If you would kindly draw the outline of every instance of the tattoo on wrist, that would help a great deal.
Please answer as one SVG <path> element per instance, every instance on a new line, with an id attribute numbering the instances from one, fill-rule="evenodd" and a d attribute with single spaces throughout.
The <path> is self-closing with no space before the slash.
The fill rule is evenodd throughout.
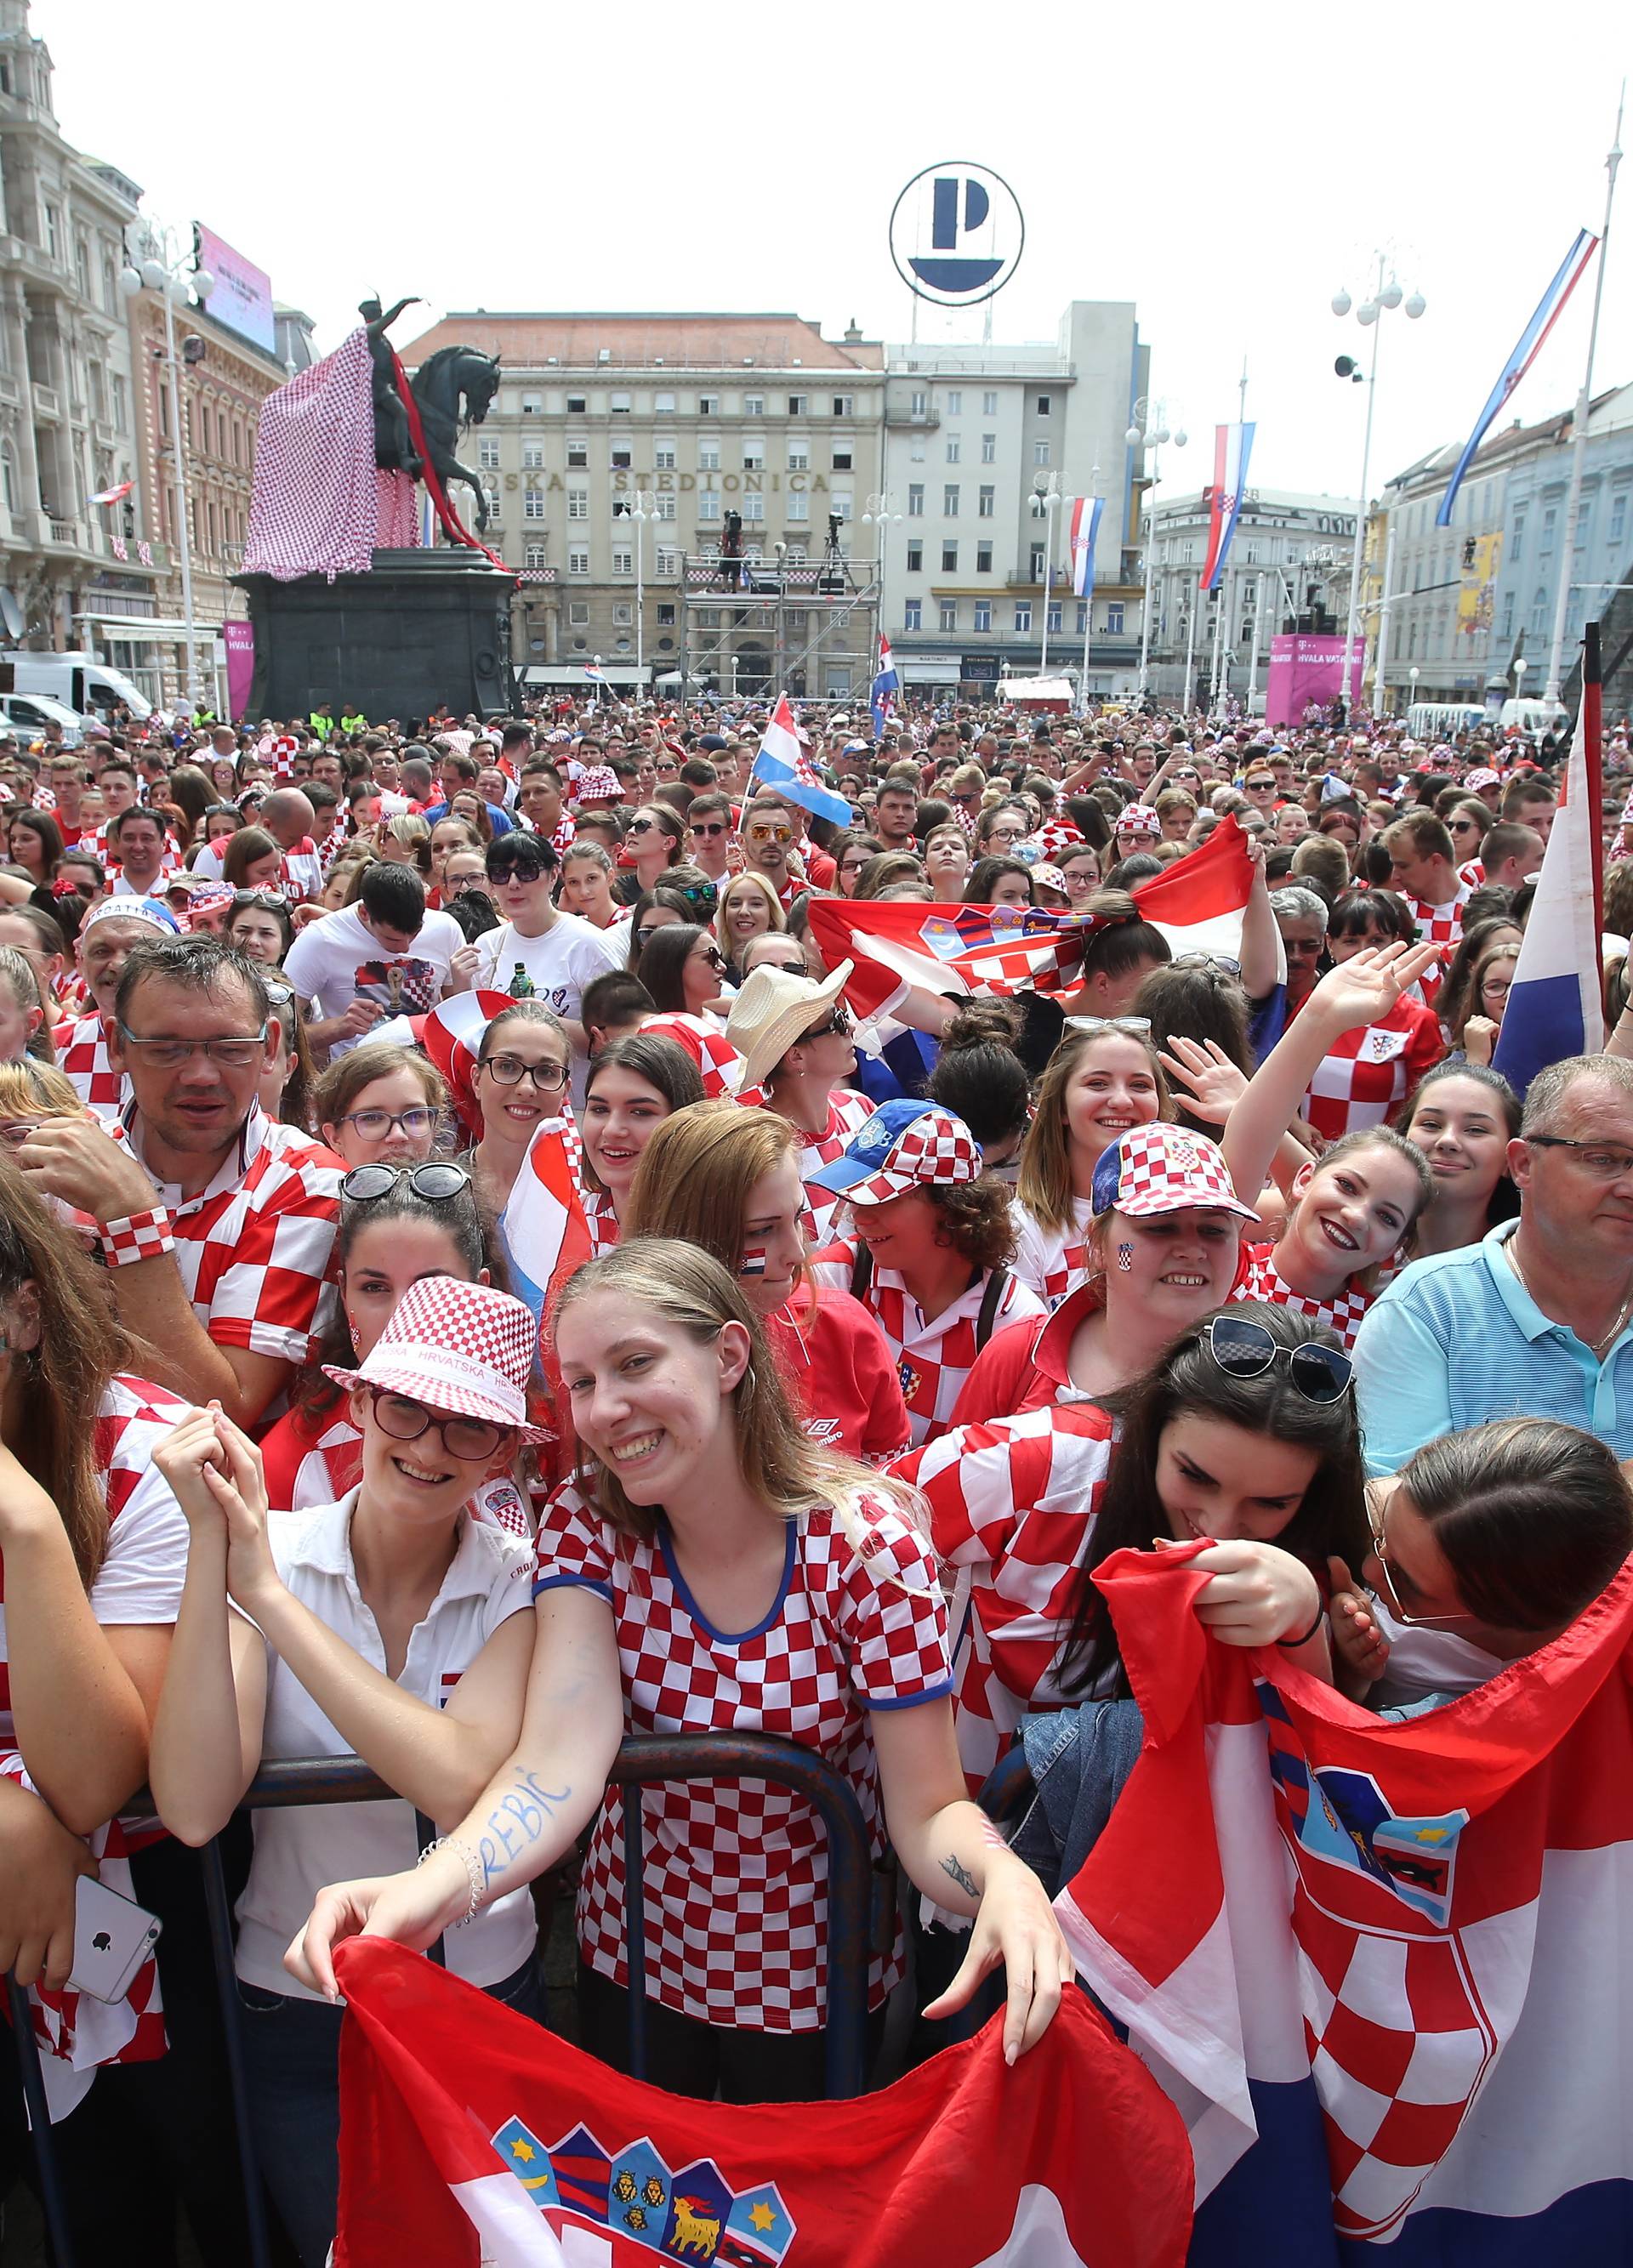
<path id="1" fill-rule="evenodd" d="M 518 1771 L 510 1788 L 487 1816 L 480 1840 L 479 1852 L 485 1885 L 490 1883 L 537 1841 L 557 1810 L 573 1794 L 570 1783 L 558 1791 L 545 1789 L 531 1771 Z"/>
<path id="2" fill-rule="evenodd" d="M 975 1880 L 954 1853 L 941 1859 L 941 1868 L 969 1896 L 979 1899 L 979 1894 Z"/>

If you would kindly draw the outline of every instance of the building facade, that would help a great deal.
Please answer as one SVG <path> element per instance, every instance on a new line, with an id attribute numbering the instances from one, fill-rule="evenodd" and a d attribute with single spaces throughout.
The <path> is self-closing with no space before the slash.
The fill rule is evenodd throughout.
<path id="1" fill-rule="evenodd" d="M 1140 639 L 1136 460 L 1125 438 L 1135 401 L 1146 391 L 1149 350 L 1141 344 L 1133 303 L 1078 302 L 1065 310 L 1054 342 L 1019 345 L 892 345 L 887 351 L 883 483 L 872 506 L 883 535 L 883 620 L 905 685 L 979 693 L 1008 674 L 1036 674 L 1043 663 L 1077 680 L 1083 667 L 1089 605 L 1073 595 L 1068 530 L 1071 500 L 1097 494 L 1103 498 L 1087 681 L 1090 695 L 1131 690 Z"/>
<path id="2" fill-rule="evenodd" d="M 1292 628 L 1341 635 L 1346 624 L 1357 507 L 1353 500 L 1269 489 L 1246 490 L 1223 575 L 1211 593 L 1200 589 L 1200 577 L 1208 549 L 1210 518 L 1206 491 L 1175 497 L 1152 506 L 1148 516 L 1152 599 L 1149 687 L 1160 702 L 1179 701 L 1186 696 L 1188 667 L 1190 697 L 1207 706 L 1218 663 L 1219 689 L 1247 704 L 1257 658 L 1257 691 L 1262 696 L 1272 637 Z"/>
<path id="3" fill-rule="evenodd" d="M 847 697 L 866 688 L 874 615 L 873 530 L 861 517 L 881 480 L 883 350 L 852 328 L 837 342 L 794 314 L 526 314 L 455 312 L 399 351 L 410 372 L 441 347 L 459 343 L 500 357 L 504 378 L 488 416 L 464 438 L 462 460 L 478 473 L 488 497 L 488 542 L 521 577 L 513 625 L 513 660 L 535 688 L 583 687 L 586 668 L 598 666 L 614 686 L 676 680 L 680 668 L 720 689 L 765 690 L 782 668 L 793 689 Z M 847 627 L 844 662 L 812 658 L 817 616 Z M 825 557 L 855 605 L 817 605 Z M 727 604 L 721 541 L 742 561 L 730 579 L 759 602 Z"/>
<path id="4" fill-rule="evenodd" d="M 107 507 L 90 498 L 138 475 L 137 395 L 126 311 L 118 286 L 125 231 L 135 217 L 141 189 L 114 166 L 80 155 L 63 139 L 54 111 L 51 59 L 44 42 L 30 33 L 26 0 L 0 0 L 0 167 L 5 230 L 0 246 L 0 569 L 7 639 L 38 648 L 70 649 L 83 643 L 85 616 L 100 609 L 137 617 L 155 614 L 155 575 L 135 554 L 139 497 Z"/>

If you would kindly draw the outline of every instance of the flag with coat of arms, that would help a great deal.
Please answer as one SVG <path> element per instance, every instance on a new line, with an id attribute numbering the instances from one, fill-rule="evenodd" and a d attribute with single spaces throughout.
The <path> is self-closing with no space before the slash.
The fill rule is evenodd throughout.
<path id="1" fill-rule="evenodd" d="M 1001 2017 L 889 2088 L 855 2101 L 729 2106 L 679 2096 L 622 2075 L 417 1955 L 381 1938 L 357 1938 L 338 1948 L 336 1970 L 348 2008 L 341 2044 L 341 2187 L 335 2268 L 398 2268 L 410 2262 L 484 2264 L 484 2268 L 640 2268 L 675 2260 L 731 2268 L 1183 2268 L 1191 2218 L 1191 2168 L 1181 2122 L 1149 2075 L 1082 1997 L 1068 1992 L 1043 2039 L 1010 2068 L 1002 2058 Z"/>
<path id="2" fill-rule="evenodd" d="M 802 746 L 790 701 L 786 692 L 780 695 L 773 714 L 765 731 L 750 778 L 758 779 L 814 814 L 843 827 L 853 824 L 853 814 L 850 804 L 826 784 Z"/>

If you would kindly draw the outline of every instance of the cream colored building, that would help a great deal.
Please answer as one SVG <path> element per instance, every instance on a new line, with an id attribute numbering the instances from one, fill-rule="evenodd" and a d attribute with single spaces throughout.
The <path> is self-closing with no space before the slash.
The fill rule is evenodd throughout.
<path id="1" fill-rule="evenodd" d="M 839 551 L 870 577 L 874 544 L 861 518 L 882 483 L 883 351 L 852 328 L 837 342 L 794 314 L 454 313 L 399 350 L 410 372 L 440 348 L 460 342 L 501 357 L 503 383 L 485 421 L 462 438 L 462 460 L 480 475 L 488 496 L 491 545 L 521 574 L 512 658 L 536 686 L 582 687 L 584 668 L 597 657 L 613 685 L 626 686 L 676 670 L 683 651 L 682 559 L 693 562 L 691 666 L 697 669 L 702 638 L 718 682 L 730 681 L 735 646 L 755 639 L 741 608 L 698 607 L 699 562 L 715 558 L 731 512 L 741 514 L 742 557 L 790 565 L 823 561 L 831 516 L 839 521 Z M 802 635 L 796 608 L 787 625 L 793 639 Z"/>

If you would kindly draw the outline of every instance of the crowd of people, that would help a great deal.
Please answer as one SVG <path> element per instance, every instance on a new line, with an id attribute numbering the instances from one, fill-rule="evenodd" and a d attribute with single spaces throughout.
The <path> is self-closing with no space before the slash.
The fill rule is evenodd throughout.
<path id="1" fill-rule="evenodd" d="M 79 2257 L 172 2262 L 178 2205 L 211 2267 L 248 2257 L 196 1845 L 223 1853 L 255 2148 L 289 2257 L 321 2268 L 336 2229 L 339 2029 L 334 1947 L 362 1928 L 445 1953 L 456 1975 L 543 2021 L 540 1945 L 555 1892 L 574 1898 L 580 2040 L 625 2067 L 630 2020 L 623 1804 L 643 1808 L 647 2071 L 672 2090 L 743 2102 L 819 2094 L 827 1977 L 825 1839 L 808 1803 L 780 1787 L 700 1780 L 608 1790 L 626 1734 L 759 1731 L 813 1749 L 851 1786 L 879 1889 L 867 1995 L 878 2070 L 935 2050 L 1000 1972 L 1010 2060 L 1039 2038 L 1072 1975 L 1050 1898 L 1083 1855 L 1040 1804 L 1008 1841 L 979 1799 L 1012 1749 L 1120 1787 L 1140 1732 L 1095 1569 L 1119 1549 L 1195 1550 L 1199 1618 L 1227 1645 L 1276 1647 L 1368 1710 L 1430 1710 L 1563 1634 L 1633 1548 L 1633 768 L 1625 726 L 1606 733 L 1605 1052 L 1554 1063 L 1519 1096 L 1492 1064 L 1560 787 L 1564 747 L 1491 729 L 1426 749 L 1385 718 L 1279 732 L 1147 712 L 1037 722 L 980 705 L 813 721 L 802 768 L 852 808 L 843 828 L 756 772 L 766 711 L 626 703 L 509 719 L 125 720 L 74 748 L 0 740 L 0 1965 L 28 1989 Z M 828 965 L 810 916 L 823 897 L 1054 912 L 1075 939 L 1060 974 L 1002 996 L 911 993 L 864 1014 L 849 961 Z M 591 1258 L 548 1287 L 543 1329 L 512 1288 L 523 1169 L 542 1128 L 565 1129 Z M 1137 892 L 1234 821 L 1252 873 L 1235 952 L 1176 952 Z M 95 1873 L 161 1923 L 157 1948 L 113 2002 L 76 1984 L 76 1885 Z M 400 1800 L 243 1811 L 264 1763 L 356 1754 Z M 0 2193 L 34 2178 L 11 2041 L 0 2039 Z M 1080 1709 L 1112 1698 L 1131 1712 L 1119 1742 L 1075 1742 Z"/>

